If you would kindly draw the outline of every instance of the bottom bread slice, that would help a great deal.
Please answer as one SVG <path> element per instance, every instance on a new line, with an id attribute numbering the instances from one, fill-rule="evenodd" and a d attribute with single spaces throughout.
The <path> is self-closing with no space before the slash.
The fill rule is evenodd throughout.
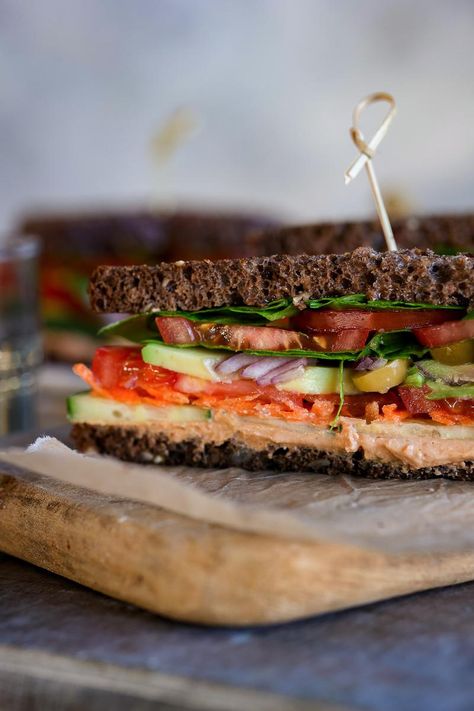
<path id="1" fill-rule="evenodd" d="M 177 440 L 169 432 L 130 425 L 118 425 L 77 423 L 73 425 L 71 436 L 77 448 L 82 452 L 92 451 L 132 462 L 212 468 L 238 467 L 251 471 L 268 470 L 282 472 L 311 472 L 335 475 L 346 474 L 357 475 L 375 479 L 379 478 L 422 479 L 441 477 L 460 480 L 474 480 L 474 460 L 413 468 L 402 462 L 389 462 L 365 457 L 362 449 L 352 452 L 328 451 L 308 446 L 283 445 L 279 443 L 269 443 L 265 446 L 256 448 L 233 437 L 217 442 L 193 435 L 191 427 L 189 435 Z"/>

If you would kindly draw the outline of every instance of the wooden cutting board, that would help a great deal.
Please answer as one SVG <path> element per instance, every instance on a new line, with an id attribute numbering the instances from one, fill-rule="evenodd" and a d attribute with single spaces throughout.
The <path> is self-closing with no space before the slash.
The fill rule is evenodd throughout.
<path id="1" fill-rule="evenodd" d="M 474 578 L 474 552 L 432 555 L 391 555 L 335 543 L 296 542 L 273 536 L 241 532 L 201 522 L 128 500 L 118 500 L 58 482 L 0 462 L 0 550 L 18 557 L 101 592 L 160 614 L 181 620 L 218 625 L 266 624 L 292 620 L 430 588 L 464 582 Z"/>

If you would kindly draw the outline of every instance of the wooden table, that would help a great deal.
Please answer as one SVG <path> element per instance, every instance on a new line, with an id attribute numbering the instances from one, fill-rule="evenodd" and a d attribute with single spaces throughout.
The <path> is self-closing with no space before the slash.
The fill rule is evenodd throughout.
<path id="1" fill-rule="evenodd" d="M 271 711 L 318 709 L 373 709 L 379 711 L 446 711 L 470 711 L 474 706 L 474 583 L 424 593 L 293 624 L 260 629 L 214 629 L 171 622 L 106 597 L 0 553 L 0 711 L 78 711 L 180 709 Z M 47 425 L 61 424 L 61 415 L 47 418 Z"/>

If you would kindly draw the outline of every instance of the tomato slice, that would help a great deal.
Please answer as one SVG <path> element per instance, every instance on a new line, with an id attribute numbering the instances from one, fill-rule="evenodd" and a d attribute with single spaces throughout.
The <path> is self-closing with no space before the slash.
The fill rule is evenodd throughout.
<path id="1" fill-rule="evenodd" d="M 370 331 L 390 331 L 408 329 L 443 323 L 453 317 L 453 312 L 435 309 L 405 310 L 375 311 L 356 309 L 320 309 L 316 310 L 306 309 L 292 319 L 293 325 L 304 331 L 336 331 L 348 329 L 366 329 Z"/>
<path id="2" fill-rule="evenodd" d="M 327 332 L 318 333 L 313 335 L 326 343 L 326 348 L 323 349 L 331 352 L 346 351 L 354 351 L 362 349 L 365 345 L 369 334 L 369 330 L 363 329 L 347 329 L 335 333 Z"/>
<path id="3" fill-rule="evenodd" d="M 141 356 L 141 347 L 129 346 L 102 346 L 96 350 L 92 363 L 92 373 L 103 388 L 123 388 L 132 389 L 138 387 L 142 384 L 149 385 L 160 385 L 174 382 L 176 375 L 171 371 L 144 363 Z"/>
<path id="4" fill-rule="evenodd" d="M 141 360 L 140 347 L 102 346 L 97 349 L 94 355 L 92 363 L 92 372 L 102 386 L 109 388 L 118 386 L 122 377 L 125 366 L 131 368 Z"/>
<path id="5" fill-rule="evenodd" d="M 176 344 L 180 345 L 196 343 L 200 340 L 194 328 L 193 322 L 183 317 L 157 317 L 155 321 L 163 341 L 168 344 Z"/>
<path id="6" fill-rule="evenodd" d="M 365 329 L 352 329 L 335 333 L 326 332 L 306 334 L 295 331 L 265 326 L 224 325 L 213 323 L 194 323 L 182 317 L 156 317 L 156 323 L 159 331 L 165 343 L 172 344 L 194 344 L 198 343 L 209 346 L 222 346 L 237 351 L 254 350 L 269 351 L 308 350 L 318 352 L 335 352 L 349 350 L 360 350 L 366 343 L 369 331 Z"/>
<path id="7" fill-rule="evenodd" d="M 406 409 L 413 415 L 429 414 L 435 406 L 435 401 L 427 399 L 426 395 L 430 392 L 427 386 L 420 387 L 400 386 L 397 389 L 401 399 Z"/>
<path id="8" fill-rule="evenodd" d="M 449 344 L 466 339 L 474 338 L 474 319 L 464 319 L 456 321 L 447 321 L 441 325 L 417 329 L 413 331 L 419 342 L 428 347 L 432 348 Z"/>
<path id="9" fill-rule="evenodd" d="M 420 388 L 405 386 L 398 386 L 398 392 L 405 407 L 412 415 L 428 415 L 434 420 L 443 424 L 473 424 L 474 420 L 474 400 L 466 400 L 451 398 L 432 400 L 426 398 L 430 391 L 427 385 Z"/>
<path id="10" fill-rule="evenodd" d="M 244 397 L 257 394 L 265 390 L 264 386 L 258 386 L 255 381 L 239 379 L 227 383 L 211 382 L 197 377 L 180 374 L 177 378 L 174 387 L 181 392 L 191 395 L 205 393 L 213 396 L 225 398 Z"/>

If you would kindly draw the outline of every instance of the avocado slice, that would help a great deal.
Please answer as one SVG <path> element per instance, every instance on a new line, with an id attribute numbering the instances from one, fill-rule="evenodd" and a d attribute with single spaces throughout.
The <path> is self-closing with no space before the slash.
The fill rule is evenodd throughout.
<path id="1" fill-rule="evenodd" d="M 214 368 L 221 362 L 230 356 L 227 352 L 222 353 L 210 351 L 204 348 L 182 348 L 171 346 L 156 342 L 146 344 L 142 350 L 142 359 L 147 363 L 180 373 L 204 379 L 210 381 L 220 381 L 219 377 L 215 372 Z"/>
<path id="2" fill-rule="evenodd" d="M 458 365 L 448 365 L 435 360 L 422 360 L 416 363 L 416 367 L 428 381 L 439 381 L 447 385 L 452 386 L 466 385 L 474 383 L 474 363 L 469 363 Z"/>

